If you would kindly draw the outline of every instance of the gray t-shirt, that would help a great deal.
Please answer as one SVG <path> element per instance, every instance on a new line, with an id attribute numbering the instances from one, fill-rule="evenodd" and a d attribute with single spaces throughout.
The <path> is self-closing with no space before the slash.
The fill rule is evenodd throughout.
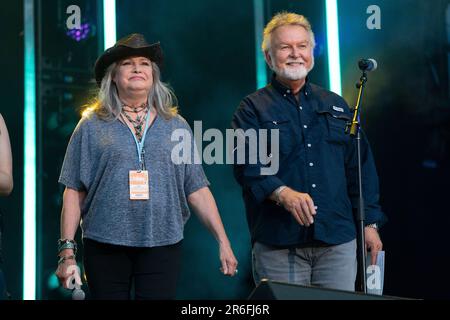
<path id="1" fill-rule="evenodd" d="M 83 237 L 110 244 L 139 247 L 149 247 L 173 244 L 183 239 L 183 228 L 190 215 L 187 199 L 188 195 L 209 184 L 201 165 L 197 164 L 174 164 L 171 159 L 172 148 L 180 142 L 171 140 L 172 132 L 177 129 L 187 130 L 191 135 L 192 145 L 191 152 L 195 151 L 192 132 L 186 121 L 179 115 L 168 121 L 159 115 L 147 131 L 144 147 L 144 158 L 149 177 L 150 200 L 130 200 L 129 187 L 129 170 L 139 170 L 138 152 L 131 130 L 119 120 L 105 121 L 98 118 L 94 113 L 81 119 L 74 131 L 68 145 L 59 181 L 67 187 L 87 193 L 81 211 Z"/>

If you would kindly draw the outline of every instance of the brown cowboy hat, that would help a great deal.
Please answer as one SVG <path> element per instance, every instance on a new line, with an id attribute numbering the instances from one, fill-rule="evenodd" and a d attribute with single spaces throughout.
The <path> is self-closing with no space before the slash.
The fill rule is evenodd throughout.
<path id="1" fill-rule="evenodd" d="M 147 42 L 142 34 L 135 33 L 124 37 L 116 42 L 114 46 L 106 50 L 96 61 L 94 69 L 96 81 L 99 87 L 108 67 L 113 63 L 119 60 L 132 56 L 141 56 L 146 57 L 157 64 L 161 68 L 163 61 L 163 53 L 159 42 L 151 44 Z"/>

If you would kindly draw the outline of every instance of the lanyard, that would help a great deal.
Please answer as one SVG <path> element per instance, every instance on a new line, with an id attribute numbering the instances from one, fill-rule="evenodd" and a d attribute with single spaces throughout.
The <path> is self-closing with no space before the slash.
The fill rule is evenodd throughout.
<path id="1" fill-rule="evenodd" d="M 146 120 L 146 122 L 143 135 L 141 141 L 139 142 L 136 137 L 134 133 L 131 128 L 127 125 L 127 126 L 131 132 L 136 144 L 138 154 L 140 170 L 144 170 L 144 164 L 142 156 L 143 152 L 144 144 L 146 136 L 146 131 L 147 131 L 150 118 L 150 109 L 147 113 Z"/>

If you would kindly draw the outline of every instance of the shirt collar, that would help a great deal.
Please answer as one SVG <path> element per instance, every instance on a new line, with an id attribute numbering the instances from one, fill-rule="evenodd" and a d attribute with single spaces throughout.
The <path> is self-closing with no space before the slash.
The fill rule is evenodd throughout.
<path id="1" fill-rule="evenodd" d="M 271 84 L 273 87 L 283 95 L 289 94 L 293 94 L 290 88 L 279 82 L 276 78 L 276 74 L 274 72 L 272 75 Z M 301 88 L 300 92 L 302 92 L 307 96 L 311 94 L 311 86 L 308 77 L 306 77 L 304 86 Z"/>

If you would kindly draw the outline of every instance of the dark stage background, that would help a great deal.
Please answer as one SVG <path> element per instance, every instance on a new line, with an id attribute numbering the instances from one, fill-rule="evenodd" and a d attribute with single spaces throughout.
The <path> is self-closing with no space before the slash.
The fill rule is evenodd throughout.
<path id="1" fill-rule="evenodd" d="M 447 198 L 450 188 L 449 144 L 450 132 L 449 78 L 448 58 L 450 41 L 447 37 L 445 18 L 449 0 L 398 0 L 394 1 L 338 0 L 343 94 L 350 106 L 356 102 L 355 83 L 360 77 L 356 62 L 363 57 L 374 57 L 379 63 L 378 71 L 370 74 L 363 109 L 363 125 L 372 146 L 381 182 L 381 203 L 390 221 L 381 231 L 386 253 L 385 294 L 415 298 L 450 299 L 450 279 L 446 273 L 446 264 L 450 259 L 450 252 L 446 246 L 450 212 Z M 256 89 L 255 45 L 253 1 L 117 0 L 117 38 L 133 32 L 143 33 L 149 41 L 161 41 L 165 54 L 163 80 L 171 84 L 178 97 L 181 113 L 192 126 L 195 120 L 203 120 L 203 129 L 218 128 L 223 132 L 230 127 L 231 116 L 242 98 Z M 59 220 L 62 190 L 57 181 L 68 139 L 79 118 L 80 107 L 92 97 L 92 67 L 101 49 L 103 34 L 100 11 L 102 1 L 90 0 L 79 1 L 47 0 L 37 2 L 36 32 L 38 153 L 38 299 L 68 299 L 67 293 L 57 288 L 53 274 L 56 267 L 56 241 L 59 236 Z M 239 262 L 239 275 L 231 279 L 223 277 L 219 272 L 217 243 L 194 215 L 186 225 L 183 266 L 178 289 L 178 299 L 245 299 L 253 289 L 249 236 L 240 189 L 233 178 L 231 165 L 203 165 L 223 218 L 225 227 Z M 11 196 L 0 200 L 0 208 L 4 215 L 4 253 L 6 258 L 4 269 L 13 300 L 22 298 L 23 134 L 24 69 L 23 60 L 23 0 L 2 2 L 0 20 L 6 26 L 0 52 L 3 74 L 0 78 L 2 101 L 0 109 L 8 125 L 13 150 L 15 188 Z M 313 82 L 328 88 L 326 29 L 324 1 L 265 0 L 264 5 L 265 24 L 277 11 L 286 10 L 304 14 L 311 20 L 318 44 L 315 51 L 316 65 L 310 76 Z M 79 4 L 84 21 L 91 24 L 91 36 L 77 43 L 65 34 L 66 7 L 71 4 Z M 381 30 L 370 30 L 366 28 L 367 7 L 374 4 L 381 8 Z"/>

